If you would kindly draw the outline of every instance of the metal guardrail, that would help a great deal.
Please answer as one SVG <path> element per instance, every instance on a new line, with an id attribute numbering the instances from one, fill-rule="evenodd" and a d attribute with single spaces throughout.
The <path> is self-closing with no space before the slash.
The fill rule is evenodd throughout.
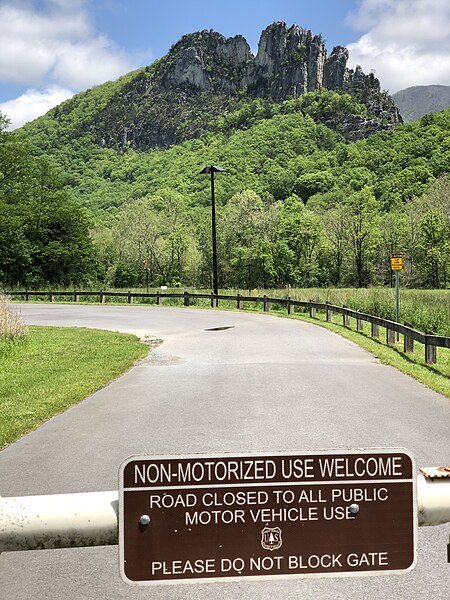
<path id="1" fill-rule="evenodd" d="M 321 303 L 310 300 L 306 301 L 295 300 L 290 298 L 271 298 L 267 296 L 253 296 L 192 293 L 188 292 L 181 293 L 154 293 L 98 291 L 25 291 L 3 291 L 3 295 L 24 298 L 27 302 L 33 297 L 39 297 L 52 302 L 57 298 L 68 297 L 75 302 L 79 302 L 81 298 L 93 297 L 98 298 L 100 303 L 105 303 L 108 297 L 115 298 L 124 298 L 130 305 L 135 298 L 154 300 L 157 305 L 161 305 L 164 299 L 182 299 L 184 306 L 189 307 L 191 300 L 200 299 L 210 300 L 212 309 L 218 307 L 219 301 L 236 302 L 239 310 L 244 309 L 244 303 L 262 303 L 264 312 L 270 311 L 270 304 L 277 304 L 286 307 L 288 314 L 294 314 L 296 307 L 308 310 L 311 317 L 315 318 L 317 309 L 326 312 L 327 321 L 332 321 L 334 313 L 342 315 L 344 327 L 349 327 L 351 318 L 356 320 L 357 331 L 363 330 L 364 322 L 371 323 L 371 337 L 379 337 L 379 327 L 386 328 L 386 343 L 390 345 L 395 343 L 396 335 L 400 334 L 404 335 L 404 353 L 410 353 L 414 351 L 414 341 L 424 345 L 425 353 L 425 360 L 427 364 L 435 364 L 437 360 L 436 347 L 450 348 L 450 337 L 438 336 L 430 332 L 421 332 L 415 329 L 408 323 L 403 324 L 351 309 L 344 306 L 340 307 L 327 303 Z"/>
<path id="2" fill-rule="evenodd" d="M 114 491 L 20 497 L 0 497 L 0 552 L 108 545 L 116 545 L 118 541 L 118 529 L 119 513 L 118 492 Z M 421 469 L 422 473 L 417 475 L 418 526 L 434 526 L 450 522 L 450 472 L 436 477 L 430 472 L 436 469 Z"/>

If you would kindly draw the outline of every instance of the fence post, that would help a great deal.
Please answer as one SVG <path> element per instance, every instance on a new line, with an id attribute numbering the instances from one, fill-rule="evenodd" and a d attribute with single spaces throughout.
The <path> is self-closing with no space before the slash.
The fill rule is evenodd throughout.
<path id="1" fill-rule="evenodd" d="M 73 300 L 76 304 L 79 300 L 79 295 L 78 295 L 76 290 L 74 288 L 73 296 Z"/>
<path id="2" fill-rule="evenodd" d="M 105 302 L 103 290 L 100 290 L 100 303 L 103 304 Z"/>
<path id="3" fill-rule="evenodd" d="M 376 323 L 372 321 L 371 324 L 371 336 L 377 338 L 379 338 L 380 335 L 379 330 L 379 325 Z"/>
<path id="4" fill-rule="evenodd" d="M 428 342 L 429 338 L 427 337 L 430 335 L 435 335 L 430 331 L 425 330 L 425 360 L 427 364 L 436 364 L 437 356 L 436 350 L 436 346 Z"/>
<path id="5" fill-rule="evenodd" d="M 331 307 L 328 305 L 328 301 L 326 304 L 326 321 L 332 321 L 333 316 L 333 312 Z"/>
<path id="6" fill-rule="evenodd" d="M 161 298 L 159 290 L 156 294 L 156 304 L 159 306 L 161 303 Z"/>
<path id="7" fill-rule="evenodd" d="M 362 319 L 358 318 L 357 319 L 357 331 L 363 331 L 364 327 L 364 321 Z"/>
<path id="8" fill-rule="evenodd" d="M 346 310 L 347 308 L 344 304 L 343 306 L 343 326 L 346 327 L 350 327 L 350 317 Z"/>
<path id="9" fill-rule="evenodd" d="M 26 300 L 28 303 L 29 299 L 29 291 L 27 288 L 26 293 L 25 297 L 26 295 Z"/>
<path id="10" fill-rule="evenodd" d="M 308 301 L 310 302 L 309 313 L 310 311 L 310 318 L 315 318 L 316 316 L 316 307 L 312 305 L 312 300 Z"/>
<path id="11" fill-rule="evenodd" d="M 54 298 L 53 292 L 51 291 L 49 291 L 49 302 L 53 302 Z"/>
<path id="12" fill-rule="evenodd" d="M 413 353 L 414 351 L 414 340 L 410 335 L 405 333 L 404 336 L 404 352 L 407 353 Z M 412 327 L 411 323 L 405 322 L 404 321 L 404 325 L 407 327 Z"/>
<path id="13" fill-rule="evenodd" d="M 287 309 L 288 315 L 290 315 L 294 314 L 295 307 L 294 304 L 291 303 L 291 300 L 289 296 L 287 299 Z"/>
<path id="14" fill-rule="evenodd" d="M 128 290 L 127 299 L 128 304 L 131 304 L 133 301 L 133 297 L 131 296 L 131 292 L 132 291 Z"/>
<path id="15" fill-rule="evenodd" d="M 189 294 L 186 290 L 184 293 L 184 305 L 185 307 L 189 307 L 190 305 L 190 299 Z"/>
<path id="16" fill-rule="evenodd" d="M 386 344 L 391 345 L 395 344 L 396 340 L 396 337 L 395 332 L 392 328 L 391 330 L 387 324 L 386 326 Z"/>
<path id="17" fill-rule="evenodd" d="M 264 312 L 268 312 L 269 310 L 269 300 L 267 296 L 265 295 L 264 294 L 263 301 L 263 308 Z"/>
<path id="18" fill-rule="evenodd" d="M 243 302 L 240 294 L 237 294 L 237 308 L 238 310 L 242 310 L 243 308 Z"/>

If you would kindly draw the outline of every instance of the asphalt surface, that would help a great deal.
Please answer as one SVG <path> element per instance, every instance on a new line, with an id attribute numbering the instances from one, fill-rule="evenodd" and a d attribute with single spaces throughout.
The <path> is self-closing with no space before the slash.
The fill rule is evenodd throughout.
<path id="1" fill-rule="evenodd" d="M 125 458 L 138 454 L 152 455 L 239 452 L 313 451 L 329 448 L 405 447 L 415 455 L 417 466 L 445 465 L 450 463 L 450 401 L 373 358 L 354 344 L 317 326 L 273 316 L 179 308 L 133 306 L 25 305 L 18 306 L 28 324 L 79 326 L 130 332 L 163 340 L 162 344 L 126 374 L 65 413 L 54 418 L 0 453 L 0 496 L 14 496 L 112 490 L 118 488 L 118 468 Z M 5 553 L 0 556 L 0 599 L 168 599 L 321 599 L 449 599 L 450 567 L 445 561 L 449 526 L 419 528 L 417 566 L 410 574 L 394 576 L 232 582 L 133 588 L 119 577 L 117 546 Z"/>

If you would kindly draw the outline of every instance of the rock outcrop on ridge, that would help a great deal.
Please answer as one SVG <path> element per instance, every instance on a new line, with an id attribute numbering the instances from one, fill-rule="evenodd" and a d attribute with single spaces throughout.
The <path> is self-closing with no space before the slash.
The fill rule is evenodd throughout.
<path id="1" fill-rule="evenodd" d="M 140 71 L 101 108 L 89 126 L 89 131 L 99 145 L 119 149 L 126 146 L 141 150 L 163 147 L 202 135 L 206 116 L 211 120 L 235 110 L 243 98 L 259 98 L 278 103 L 311 92 L 318 92 L 325 89 L 349 93 L 368 108 L 368 118 L 350 114 L 339 122 L 339 129 L 349 141 L 361 139 L 381 129 L 391 128 L 401 122 L 401 117 L 391 98 L 381 90 L 380 83 L 373 73 L 366 76 L 358 66 L 354 71 L 347 68 L 348 50 L 341 46 L 335 47 L 329 56 L 322 37 L 296 25 L 289 27 L 282 21 L 269 26 L 262 32 L 256 56 L 252 55 L 248 42 L 240 35 L 228 39 L 219 33 L 207 30 L 183 36 L 162 59 Z M 336 119 L 330 119 L 324 123 L 333 128 L 337 128 Z M 70 99 L 64 110 L 70 109 Z M 58 107 L 52 113 L 58 115 Z"/>

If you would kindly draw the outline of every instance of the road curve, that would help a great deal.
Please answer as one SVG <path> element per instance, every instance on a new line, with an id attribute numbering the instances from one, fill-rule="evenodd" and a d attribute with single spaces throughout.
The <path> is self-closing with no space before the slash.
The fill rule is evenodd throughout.
<path id="1" fill-rule="evenodd" d="M 181 454 L 235 452 L 307 451 L 328 448 L 405 447 L 415 455 L 418 466 L 449 464 L 450 401 L 391 368 L 383 365 L 356 345 L 322 328 L 298 321 L 248 313 L 159 307 L 18 304 L 27 324 L 90 327 L 130 332 L 163 340 L 162 344 L 128 373 L 0 453 L 0 495 L 9 496 L 79 492 L 117 489 L 118 467 L 126 457 L 136 454 Z M 448 526 L 419 529 L 419 561 L 413 573 L 397 576 L 226 583 L 151 588 L 151 599 L 287 599 L 413 599 L 417 598 L 448 599 L 450 568 L 445 562 Z M 128 587 L 119 577 L 117 547 L 6 553 L 0 556 L 0 597 L 12 600 L 29 598 L 48 599 L 149 598 L 150 589 Z"/>

